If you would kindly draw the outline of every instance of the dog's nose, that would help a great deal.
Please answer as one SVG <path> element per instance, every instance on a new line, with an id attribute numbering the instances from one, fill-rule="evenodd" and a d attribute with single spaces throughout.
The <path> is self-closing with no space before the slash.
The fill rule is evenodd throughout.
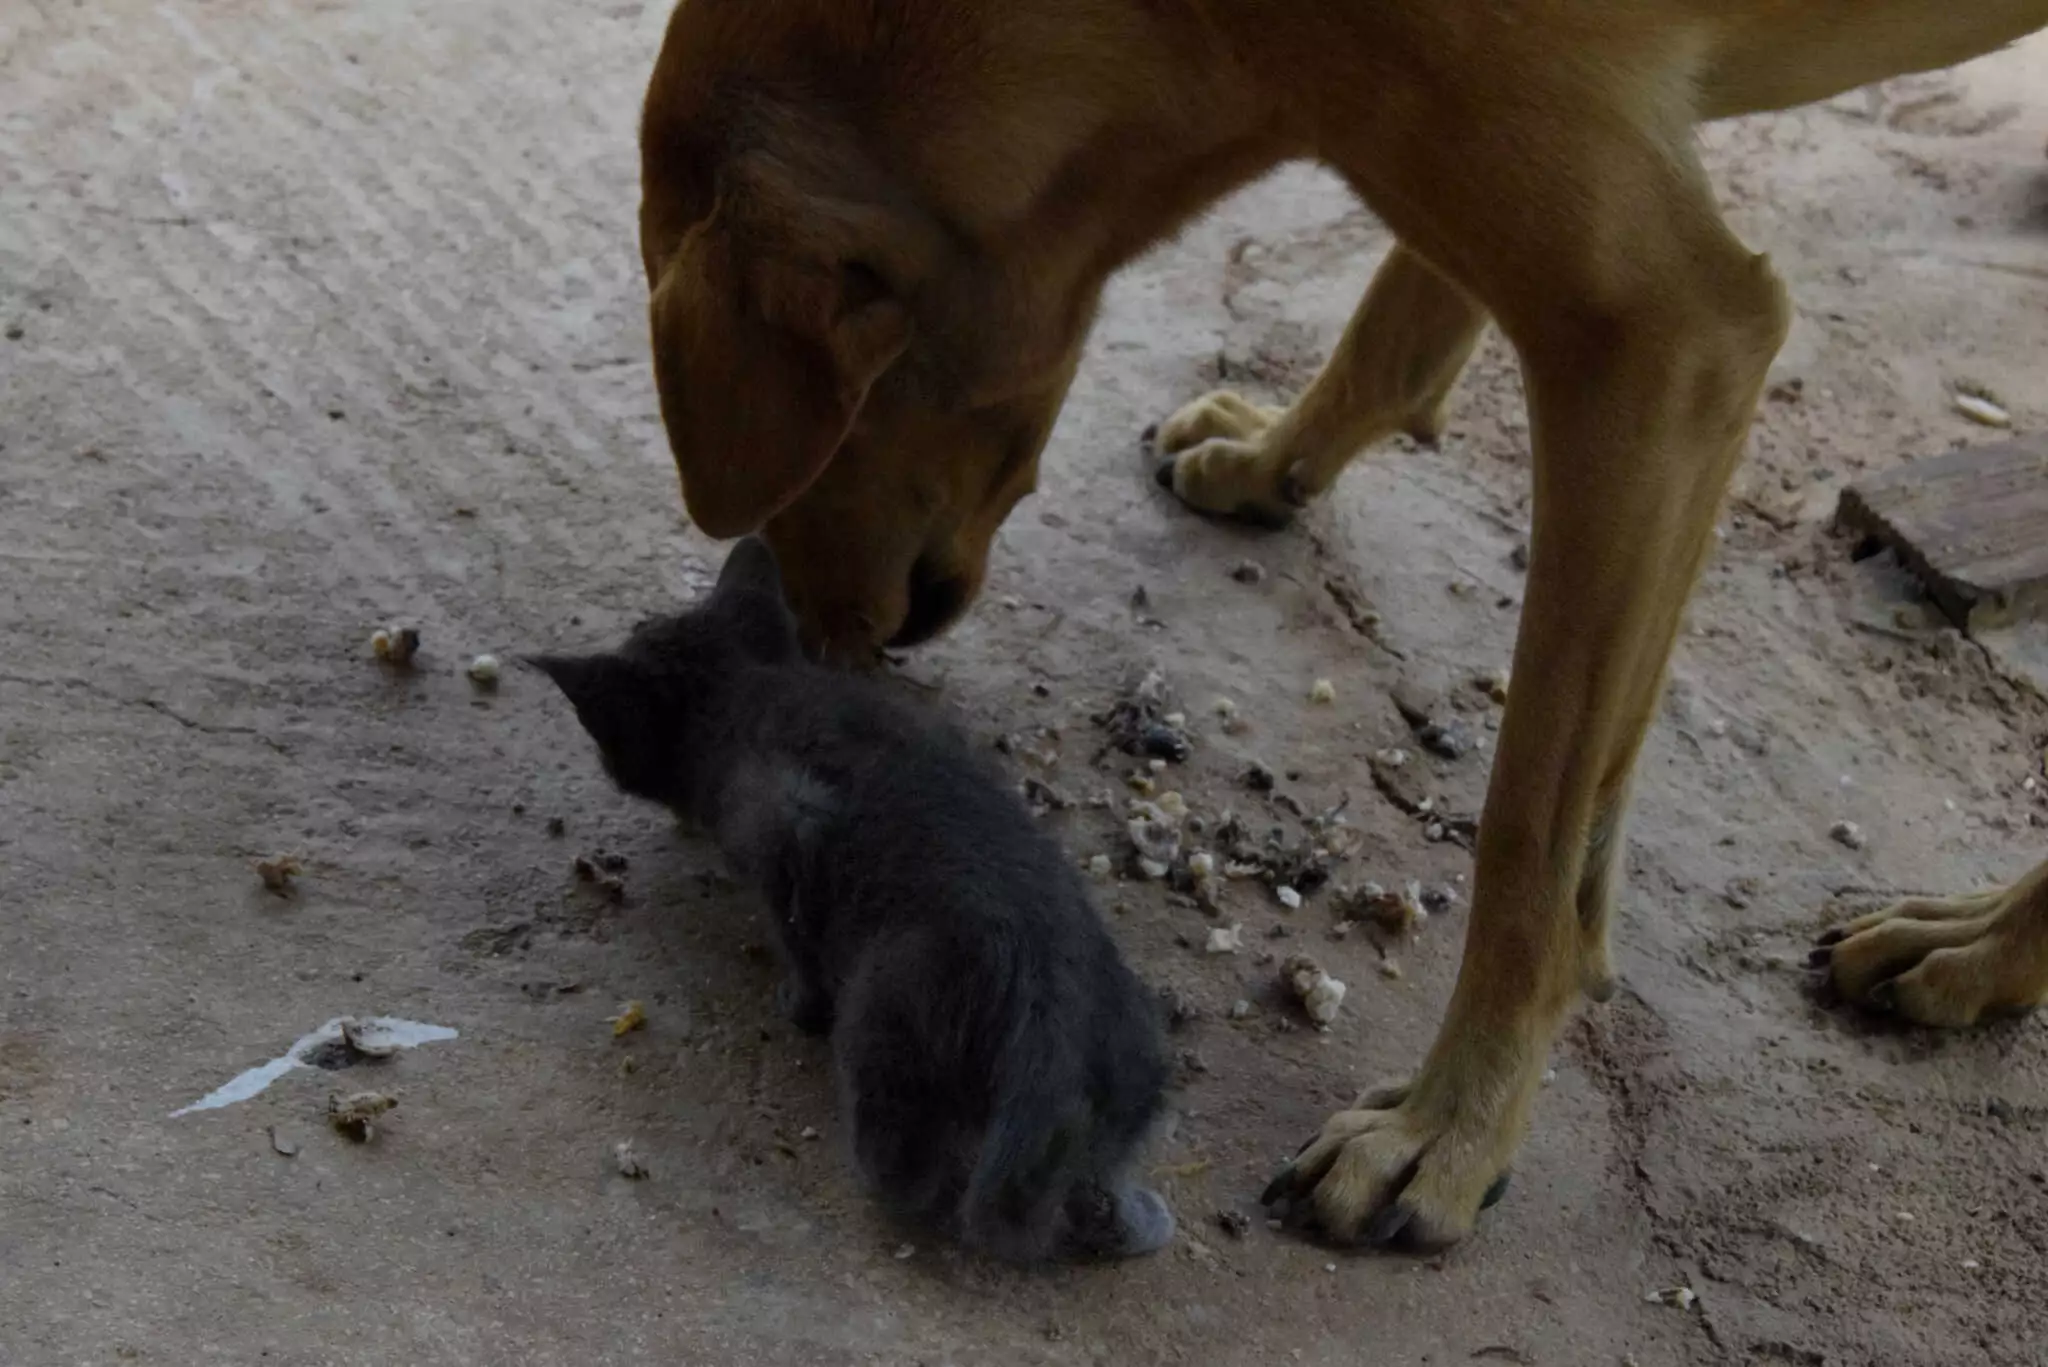
<path id="1" fill-rule="evenodd" d="M 969 581 L 961 575 L 940 573 L 921 556 L 911 569 L 908 599 L 908 611 L 900 627 L 887 643 L 893 648 L 902 648 L 917 645 L 935 636 L 953 621 L 967 606 L 969 595 Z"/>

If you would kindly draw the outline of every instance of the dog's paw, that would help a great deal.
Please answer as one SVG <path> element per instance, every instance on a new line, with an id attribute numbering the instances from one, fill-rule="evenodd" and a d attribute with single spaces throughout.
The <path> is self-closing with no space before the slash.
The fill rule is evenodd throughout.
<path id="1" fill-rule="evenodd" d="M 1283 1202 L 1288 1223 L 1315 1229 L 1334 1242 L 1433 1250 L 1456 1243 L 1472 1231 L 1480 1211 L 1496 1203 L 1507 1189 L 1509 1164 L 1519 1141 L 1520 1120 L 1503 1105 L 1495 1114 L 1484 1104 L 1485 1091 L 1464 1099 L 1466 1106 L 1432 1106 L 1419 1102 L 1417 1091 L 1405 1084 L 1365 1094 L 1348 1110 L 1337 1113 L 1266 1188 L 1260 1200 L 1269 1207 Z"/>
<path id="2" fill-rule="evenodd" d="M 1822 936 L 1811 958 L 1843 999 L 1926 1026 L 1962 1028 L 1986 1018 L 2027 1012 L 2048 999 L 2048 877 L 2037 875 L 2012 889 L 1956 899 L 1908 899 L 1830 930 Z"/>
<path id="3" fill-rule="evenodd" d="M 1159 483 L 1196 511 L 1266 526 L 1283 526 L 1306 500 L 1306 494 L 1295 486 L 1290 469 L 1275 467 L 1264 444 L 1283 411 L 1251 403 L 1231 391 L 1216 391 L 1187 404 L 1159 426 L 1151 437 L 1162 460 L 1155 473 Z"/>

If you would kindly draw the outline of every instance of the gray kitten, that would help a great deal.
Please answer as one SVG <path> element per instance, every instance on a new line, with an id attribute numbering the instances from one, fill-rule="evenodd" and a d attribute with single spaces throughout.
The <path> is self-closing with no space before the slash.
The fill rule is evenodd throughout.
<path id="1" fill-rule="evenodd" d="M 1148 1254 L 1170 1242 L 1175 1222 L 1161 1199 L 1133 1178 L 1138 1150 L 1160 1112 L 1167 1072 L 1155 1000 L 1122 960 L 1072 862 L 995 774 L 949 728 L 860 679 L 806 661 L 770 550 L 752 537 L 735 546 L 709 599 L 688 612 L 643 622 L 614 653 L 533 660 L 562 687 L 622 791 L 664 804 L 708 829 L 738 875 L 765 893 L 789 971 L 782 1003 L 800 1028 L 831 1033 L 841 1100 L 857 1165 L 888 1206 L 974 1248 L 1009 1260 Z"/>

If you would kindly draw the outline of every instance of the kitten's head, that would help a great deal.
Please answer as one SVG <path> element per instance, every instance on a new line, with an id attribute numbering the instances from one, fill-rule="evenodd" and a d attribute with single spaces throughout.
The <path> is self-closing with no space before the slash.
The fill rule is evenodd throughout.
<path id="1" fill-rule="evenodd" d="M 735 545 L 709 598 L 685 612 L 642 621 L 618 650 L 582 656 L 550 655 L 531 658 L 530 663 L 547 673 L 574 705 L 581 723 L 598 746 L 606 770 L 622 790 L 640 797 L 674 804 L 682 797 L 692 767 L 704 759 L 684 745 L 691 723 L 710 709 L 728 707 L 732 700 L 728 686 L 747 665 L 792 663 L 801 656 L 796 624 L 783 599 L 780 577 L 772 554 L 762 540 L 750 536 Z"/>

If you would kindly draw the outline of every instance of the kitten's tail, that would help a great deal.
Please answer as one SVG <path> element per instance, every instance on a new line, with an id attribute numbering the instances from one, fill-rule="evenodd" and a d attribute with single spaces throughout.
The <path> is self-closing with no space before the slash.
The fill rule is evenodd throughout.
<path id="1" fill-rule="evenodd" d="M 1077 1083 L 1078 1061 L 1062 1057 L 1032 1057 L 1029 1043 L 1045 1044 L 1013 1038 L 980 1150 L 958 1208 L 961 1240 L 973 1248 L 1010 1261 L 1035 1262 L 1060 1253 L 1069 1198 L 1086 1174 L 1092 1147 L 1093 1116 Z"/>
<path id="2" fill-rule="evenodd" d="M 1126 1169 L 1137 1134 L 1089 1100 L 1085 1062 L 1063 1049 L 1032 1056 L 1048 1042 L 1042 1029 L 1015 1041 L 977 1161 L 958 1209 L 962 1242 L 985 1253 L 1019 1263 L 1058 1257 L 1127 1257 L 1153 1252 L 1171 1241 L 1174 1219 L 1159 1196 L 1131 1181 Z"/>

